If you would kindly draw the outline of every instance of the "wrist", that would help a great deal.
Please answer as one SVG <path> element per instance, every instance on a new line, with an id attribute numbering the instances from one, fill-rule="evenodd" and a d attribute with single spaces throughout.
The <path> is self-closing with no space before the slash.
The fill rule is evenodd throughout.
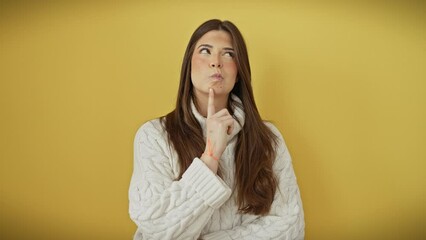
<path id="1" fill-rule="evenodd" d="M 210 138 L 207 138 L 207 141 L 204 153 L 202 154 L 204 154 L 215 159 L 217 161 L 219 161 L 220 158 L 224 150 L 224 149 L 219 148 L 215 147 L 216 144 L 211 142 Z"/>
<path id="2" fill-rule="evenodd" d="M 219 161 L 213 158 L 213 157 L 203 153 L 201 157 L 200 158 L 204 163 L 212 172 L 216 174 L 217 172 L 218 164 L 219 166 Z"/>
<path id="3" fill-rule="evenodd" d="M 212 152 L 208 152 L 206 151 L 201 155 L 203 156 L 207 156 L 217 161 L 219 161 L 219 158 L 215 156 Z"/>

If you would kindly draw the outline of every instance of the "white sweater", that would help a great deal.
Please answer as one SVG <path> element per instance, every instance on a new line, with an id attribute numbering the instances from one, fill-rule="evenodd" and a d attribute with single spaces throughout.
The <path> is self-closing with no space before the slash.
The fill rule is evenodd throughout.
<path id="1" fill-rule="evenodd" d="M 238 133 L 242 127 L 235 121 L 233 133 L 229 136 L 227 146 L 220 159 L 220 163 L 223 175 L 223 180 L 212 172 L 196 155 L 193 161 L 180 180 L 176 181 L 179 174 L 179 165 L 176 151 L 168 144 L 167 135 L 158 118 L 144 124 L 137 132 L 134 143 L 134 168 L 129 191 L 129 211 L 131 219 L 139 226 L 134 236 L 134 240 L 145 239 L 215 239 L 219 240 L 232 239 L 304 239 L 304 215 L 300 195 L 289 152 L 279 131 L 270 123 L 265 123 L 279 138 L 279 144 L 275 161 L 273 166 L 278 182 L 278 186 L 270 212 L 265 216 L 238 213 L 238 207 L 236 203 L 234 151 Z M 192 103 L 193 113 L 201 125 L 205 136 L 205 118 L 201 116 Z M 244 124 L 244 111 L 236 107 L 233 114 Z"/>

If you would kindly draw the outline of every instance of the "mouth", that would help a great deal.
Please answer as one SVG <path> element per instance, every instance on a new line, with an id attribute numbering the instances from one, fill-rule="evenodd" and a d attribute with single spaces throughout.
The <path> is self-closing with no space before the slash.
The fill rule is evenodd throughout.
<path id="1" fill-rule="evenodd" d="M 209 77 L 212 78 L 214 80 L 220 81 L 218 80 L 223 80 L 223 78 L 222 74 L 218 73 L 214 73 L 216 74 L 213 74 Z"/>

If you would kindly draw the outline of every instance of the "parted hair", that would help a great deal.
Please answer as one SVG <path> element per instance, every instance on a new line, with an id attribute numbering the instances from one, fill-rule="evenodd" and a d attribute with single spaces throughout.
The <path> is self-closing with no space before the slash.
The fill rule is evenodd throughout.
<path id="1" fill-rule="evenodd" d="M 235 54 L 235 59 L 238 71 L 236 82 L 231 92 L 241 99 L 241 104 L 229 97 L 227 106 L 231 116 L 233 112 L 233 106 L 238 105 L 244 109 L 245 117 L 245 122 L 242 129 L 237 135 L 238 139 L 235 149 L 235 186 L 231 186 L 237 190 L 237 202 L 240 213 L 248 213 L 258 215 L 264 215 L 269 213 L 277 187 L 276 177 L 273 170 L 273 165 L 276 153 L 277 136 L 265 125 L 260 116 L 254 99 L 251 82 L 251 72 L 246 44 L 238 28 L 232 22 L 213 19 L 205 22 L 198 27 L 192 35 L 186 49 L 183 59 L 176 105 L 174 110 L 161 118 L 168 136 L 168 141 L 175 149 L 179 159 L 180 171 L 179 180 L 195 158 L 201 156 L 206 145 L 201 126 L 192 112 L 191 101 L 196 102 L 191 77 L 191 60 L 197 41 L 206 33 L 213 30 L 221 30 L 230 34 Z"/>

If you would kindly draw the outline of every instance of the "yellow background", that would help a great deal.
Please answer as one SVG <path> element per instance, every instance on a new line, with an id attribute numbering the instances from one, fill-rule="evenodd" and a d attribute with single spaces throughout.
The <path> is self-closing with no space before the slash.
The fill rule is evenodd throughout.
<path id="1" fill-rule="evenodd" d="M 384 3 L 328 2 L 266 1 L 220 1 L 125 1 L 57 2 L 3 1 L 0 5 L 0 158 L 1 200 L 0 239 L 131 239 L 136 227 L 128 217 L 127 192 L 132 170 L 133 138 L 137 129 L 143 122 L 169 112 L 175 104 L 181 60 L 190 35 L 204 21 L 211 18 L 230 19 L 240 28 L 248 45 L 252 67 L 255 96 L 263 118 L 273 120 L 282 132 L 291 152 L 303 200 L 306 222 L 306 239 L 425 239 L 426 99 L 426 25 L 424 5 L 399 2 Z"/>

